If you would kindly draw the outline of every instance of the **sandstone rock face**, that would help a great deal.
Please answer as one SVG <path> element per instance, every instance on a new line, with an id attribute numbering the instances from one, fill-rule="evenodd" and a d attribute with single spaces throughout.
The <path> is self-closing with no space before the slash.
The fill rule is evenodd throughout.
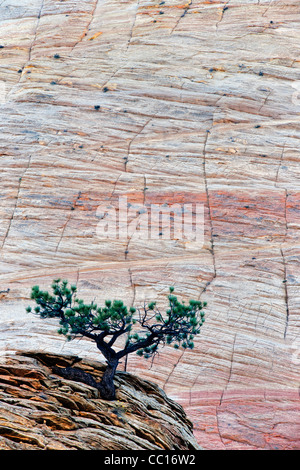
<path id="1" fill-rule="evenodd" d="M 187 418 L 181 406 L 169 399 L 162 390 L 150 382 L 141 380 L 132 375 L 120 372 L 116 375 L 117 400 L 111 402 L 100 399 L 96 388 L 52 374 L 51 369 L 54 365 L 61 367 L 69 366 L 76 358 L 72 357 L 32 353 L 13 355 L 2 360 L 0 366 L 1 375 L 0 380 L 0 450 L 29 450 L 33 449 L 44 450 L 90 450 L 199 450 L 200 448 L 192 434 L 192 424 Z M 102 377 L 103 367 L 90 361 L 82 361 L 77 367 L 91 374 L 96 380 Z"/>
<path id="2" fill-rule="evenodd" d="M 1 165 L 0 232 L 0 322 L 1 354 L 38 347 L 40 351 L 76 354 L 87 359 L 99 359 L 94 344 L 84 340 L 67 343 L 58 335 L 56 322 L 43 322 L 24 313 L 34 283 L 48 289 L 53 278 L 61 277 L 77 283 L 80 297 L 101 302 L 108 298 L 118 298 L 136 306 L 150 299 L 164 306 L 168 286 L 174 285 L 180 298 L 200 298 L 208 302 L 206 321 L 193 351 L 177 351 L 167 346 L 153 364 L 130 356 L 126 370 L 158 384 L 167 394 L 182 405 L 193 423 L 196 440 L 206 449 L 299 449 L 300 281 L 300 259 L 299 82 L 299 11 L 297 1 L 243 0 L 216 1 L 88 0 L 79 1 L 25 0 L 20 3 L 6 0 L 0 4 Z M 122 195 L 131 206 L 130 223 L 141 222 L 142 212 L 134 209 L 159 204 L 194 204 L 204 207 L 204 245 L 175 236 L 163 239 L 164 226 L 159 237 L 151 239 L 141 229 L 124 238 L 97 236 L 97 227 L 118 204 Z"/>

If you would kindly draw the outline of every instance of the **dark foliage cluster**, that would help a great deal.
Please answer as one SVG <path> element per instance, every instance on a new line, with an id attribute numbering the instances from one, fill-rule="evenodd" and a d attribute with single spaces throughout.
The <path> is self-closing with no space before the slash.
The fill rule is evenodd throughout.
<path id="1" fill-rule="evenodd" d="M 31 294 L 31 298 L 36 304 L 35 308 L 28 307 L 26 312 L 32 312 L 43 318 L 58 318 L 60 326 L 58 332 L 63 335 L 69 340 L 81 336 L 95 341 L 97 347 L 107 360 L 108 366 L 103 378 L 103 397 L 114 398 L 113 377 L 119 362 L 123 357 L 134 352 L 146 358 L 154 357 L 158 351 L 160 346 L 172 345 L 176 348 L 180 347 L 193 349 L 194 345 L 194 337 L 198 334 L 205 320 L 204 308 L 207 304 L 198 300 L 191 300 L 187 303 L 180 302 L 174 294 L 174 288 L 170 286 L 170 292 L 168 296 L 168 309 L 163 313 L 158 309 L 155 302 L 151 302 L 139 308 L 132 307 L 128 308 L 121 300 L 106 300 L 104 306 L 98 306 L 95 302 L 87 303 L 77 297 L 77 288 L 74 284 L 69 286 L 66 280 L 55 279 L 52 284 L 52 293 L 41 290 L 39 286 L 33 286 Z M 124 348 L 116 349 L 116 340 L 124 335 Z"/>
<path id="2" fill-rule="evenodd" d="M 100 307 L 95 302 L 87 303 L 77 297 L 77 289 L 75 285 L 68 286 L 68 281 L 58 279 L 53 281 L 51 294 L 47 291 L 43 291 L 37 286 L 32 287 L 31 298 L 37 304 L 33 312 L 43 318 L 58 318 L 60 325 L 58 332 L 66 336 L 69 341 L 77 336 L 85 336 L 95 340 L 100 337 L 108 339 L 107 343 L 111 348 L 119 336 L 127 334 L 126 345 L 124 351 L 129 351 L 125 354 L 136 351 L 139 355 L 147 358 L 156 353 L 160 344 L 172 344 L 176 348 L 194 348 L 194 336 L 200 333 L 200 329 L 205 320 L 204 308 L 207 303 L 191 299 L 188 304 L 179 301 L 177 297 L 173 294 L 174 288 L 170 286 L 170 294 L 168 298 L 168 307 L 165 314 L 161 313 L 154 301 L 137 309 L 133 307 L 128 308 L 121 300 L 106 300 L 104 306 Z M 32 312 L 32 307 L 28 307 L 26 312 Z M 142 328 L 133 328 L 137 325 Z"/>

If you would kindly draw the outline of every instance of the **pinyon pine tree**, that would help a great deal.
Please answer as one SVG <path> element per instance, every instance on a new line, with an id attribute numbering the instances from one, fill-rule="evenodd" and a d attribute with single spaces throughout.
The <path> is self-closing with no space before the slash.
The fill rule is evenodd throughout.
<path id="1" fill-rule="evenodd" d="M 75 285 L 68 285 L 68 281 L 57 279 L 52 282 L 52 294 L 42 290 L 37 286 L 32 287 L 31 298 L 36 304 L 35 308 L 28 307 L 26 312 L 32 312 L 43 318 L 59 318 L 60 327 L 58 332 L 71 340 L 77 337 L 85 337 L 94 341 L 97 347 L 107 361 L 107 366 L 100 383 L 96 383 L 89 374 L 77 371 L 77 379 L 91 384 L 99 389 L 101 397 L 108 400 L 115 400 L 114 376 L 120 360 L 129 354 L 134 352 L 146 358 L 154 357 L 157 353 L 160 345 L 171 344 L 176 348 L 194 348 L 193 337 L 199 333 L 205 318 L 203 309 L 207 303 L 196 300 L 190 300 L 188 304 L 179 301 L 177 297 L 173 294 L 174 288 L 170 286 L 168 298 L 168 307 L 165 313 L 161 314 L 154 301 L 137 309 L 133 307 L 127 308 L 121 300 L 106 300 L 104 306 L 99 307 L 93 302 L 87 303 L 77 298 L 77 289 Z M 117 339 L 124 334 L 125 344 L 123 349 L 115 351 L 114 347 Z M 76 368 L 69 368 L 65 374 L 74 379 L 76 375 Z"/>

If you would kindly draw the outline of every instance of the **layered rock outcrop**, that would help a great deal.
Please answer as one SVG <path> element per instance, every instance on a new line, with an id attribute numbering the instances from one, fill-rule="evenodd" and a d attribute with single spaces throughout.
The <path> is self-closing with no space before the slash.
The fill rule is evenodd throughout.
<path id="1" fill-rule="evenodd" d="M 118 373 L 115 381 L 117 388 L 117 400 L 110 402 L 99 398 L 97 389 L 78 381 L 68 380 L 52 373 L 52 367 L 67 367 L 79 358 L 38 353 L 28 353 L 7 357 L 0 362 L 0 449 L 5 450 L 143 450 L 199 450 L 200 448 L 192 434 L 192 424 L 187 418 L 181 406 L 169 399 L 162 390 L 153 384 L 126 373 Z M 92 375 L 96 380 L 101 378 L 104 366 L 88 361 L 78 361 L 76 367 Z"/>
<path id="2" fill-rule="evenodd" d="M 67 343 L 58 335 L 56 322 L 43 322 L 24 314 L 33 284 L 48 289 L 54 277 L 66 278 L 77 284 L 80 297 L 101 303 L 107 298 L 119 298 L 135 306 L 152 299 L 163 307 L 170 284 L 182 299 L 199 298 L 208 302 L 206 322 L 192 352 L 175 351 L 167 346 L 153 364 L 130 356 L 126 370 L 158 384 L 167 394 L 182 405 L 194 424 L 195 437 L 207 449 L 299 449 L 300 303 L 300 261 L 299 82 L 299 6 L 296 1 L 244 0 L 215 1 L 89 0 L 76 1 L 24 0 L 18 3 L 7 0 L 0 4 L 0 82 L 1 86 L 0 157 L 0 291 L 0 353 L 37 348 L 41 351 L 74 354 L 97 360 L 96 348 L 88 341 Z M 204 207 L 204 244 L 200 246 L 179 236 L 151 238 L 140 232 L 123 239 L 97 237 L 97 227 L 109 209 L 118 207 L 120 196 L 127 196 L 131 209 L 130 222 L 139 221 L 143 214 L 134 210 L 135 205 L 194 203 Z"/>

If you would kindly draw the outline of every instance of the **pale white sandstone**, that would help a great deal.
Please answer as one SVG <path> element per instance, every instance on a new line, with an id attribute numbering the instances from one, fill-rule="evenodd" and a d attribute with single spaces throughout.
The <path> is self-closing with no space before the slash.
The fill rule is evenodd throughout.
<path id="1" fill-rule="evenodd" d="M 192 352 L 165 348 L 152 365 L 130 356 L 127 370 L 157 383 L 171 396 L 182 404 L 194 423 L 194 433 L 203 448 L 299 449 L 299 316 L 300 312 L 299 275 L 300 180 L 299 155 L 300 72 L 299 65 L 299 12 L 296 0 L 275 1 L 230 0 L 226 2 L 205 1 L 89 0 L 81 1 L 25 0 L 21 3 L 5 0 L 0 6 L 0 80 L 5 83 L 5 97 L 1 99 L 0 290 L 11 290 L 1 295 L 0 352 L 38 348 L 43 351 L 80 354 L 88 358 L 98 359 L 94 344 L 84 340 L 67 343 L 56 332 L 56 322 L 43 322 L 24 313 L 34 283 L 49 289 L 52 279 L 59 276 L 77 283 L 80 297 L 87 299 L 121 298 L 134 306 L 151 298 L 163 306 L 169 285 L 174 285 L 180 298 L 200 298 L 208 302 L 206 322 Z M 125 194 L 132 201 L 145 204 L 178 201 L 181 196 L 205 204 L 205 241 L 202 249 L 177 240 L 99 240 L 96 236 L 98 206 L 117 205 L 118 197 Z"/>

